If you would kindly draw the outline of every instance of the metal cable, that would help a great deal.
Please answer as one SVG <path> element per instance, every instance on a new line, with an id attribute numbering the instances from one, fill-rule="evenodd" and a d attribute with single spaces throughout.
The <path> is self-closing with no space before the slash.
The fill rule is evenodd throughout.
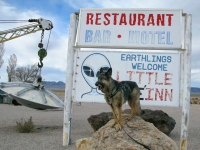
<path id="1" fill-rule="evenodd" d="M 51 34 L 51 29 L 49 35 L 49 36 L 46 48 L 47 51 L 49 43 Z"/>
<path id="2" fill-rule="evenodd" d="M 0 20 L 0 23 L 23 23 L 28 22 L 28 20 Z"/>
<path id="3" fill-rule="evenodd" d="M 29 21 L 27 20 L 0 20 L 1 21 Z"/>

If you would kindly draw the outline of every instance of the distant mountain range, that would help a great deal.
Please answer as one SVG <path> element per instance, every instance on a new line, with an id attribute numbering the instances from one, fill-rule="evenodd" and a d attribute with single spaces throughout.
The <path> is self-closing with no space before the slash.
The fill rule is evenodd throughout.
<path id="1" fill-rule="evenodd" d="M 65 83 L 61 81 L 57 82 L 53 81 L 43 81 L 43 84 L 45 88 L 50 89 L 58 89 L 65 90 Z"/>
<path id="2" fill-rule="evenodd" d="M 61 81 L 57 82 L 53 81 L 43 81 L 43 85 L 47 88 L 54 89 L 60 89 L 65 90 L 65 83 Z M 191 87 L 191 93 L 200 93 L 200 88 L 195 87 Z"/>
<path id="3" fill-rule="evenodd" d="M 200 93 L 200 88 L 195 87 L 191 87 L 191 93 Z"/>

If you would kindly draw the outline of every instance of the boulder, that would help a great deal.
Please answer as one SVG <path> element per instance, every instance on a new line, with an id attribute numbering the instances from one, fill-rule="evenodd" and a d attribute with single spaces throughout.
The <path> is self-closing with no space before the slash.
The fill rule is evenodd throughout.
<path id="1" fill-rule="evenodd" d="M 144 120 L 148 122 L 153 123 L 153 124 L 157 129 L 166 134 L 169 135 L 170 133 L 174 128 L 176 124 L 175 120 L 171 117 L 169 116 L 161 110 L 153 110 L 155 111 L 148 109 L 144 109 L 142 115 L 140 117 L 144 119 Z M 91 115 L 88 119 L 88 121 L 93 129 L 96 131 L 103 126 L 110 120 L 113 119 L 113 115 L 112 112 L 104 112 L 97 115 Z M 131 112 L 131 110 L 129 109 L 127 109 L 123 111 L 123 113 L 130 114 Z"/>
<path id="2" fill-rule="evenodd" d="M 103 126 L 109 121 L 112 119 L 113 119 L 113 115 L 112 112 L 104 112 L 96 115 L 92 115 L 87 119 L 89 123 L 93 129 L 95 131 L 96 131 Z"/>
<path id="3" fill-rule="evenodd" d="M 112 119 L 104 126 L 100 128 L 100 129 L 93 133 L 92 137 L 81 139 L 76 141 L 76 150 L 114 150 L 118 149 L 129 150 L 146 150 L 145 145 L 148 149 L 153 150 L 178 150 L 177 146 L 176 146 L 175 142 L 166 135 L 160 131 L 151 123 L 144 121 L 141 117 L 135 116 L 129 121 L 128 121 L 124 119 L 124 118 L 129 115 L 123 113 L 122 118 L 122 130 L 121 130 L 117 132 L 115 128 L 111 128 L 112 123 L 113 119 Z M 140 144 L 136 143 L 139 142 Z"/>

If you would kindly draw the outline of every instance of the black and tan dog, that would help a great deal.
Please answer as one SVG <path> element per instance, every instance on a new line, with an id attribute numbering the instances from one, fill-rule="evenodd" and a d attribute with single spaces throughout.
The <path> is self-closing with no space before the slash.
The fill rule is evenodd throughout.
<path id="1" fill-rule="evenodd" d="M 114 123 L 113 121 L 112 127 L 116 126 L 115 127 L 116 131 L 121 130 L 122 120 L 121 116 L 122 110 L 122 106 L 127 100 L 129 105 L 130 106 L 132 111 L 131 115 L 126 118 L 126 119 L 130 120 L 135 114 L 140 115 L 141 113 L 140 101 L 139 100 L 140 95 L 140 91 L 138 86 L 136 82 L 129 81 L 125 81 L 119 82 L 115 80 L 111 77 L 112 75 L 112 68 L 110 68 L 106 71 L 108 72 L 103 72 L 103 70 L 101 67 L 100 72 L 100 73 L 98 77 L 98 80 L 95 85 L 97 86 L 99 90 L 100 90 L 104 93 L 104 97 L 106 101 L 110 106 L 112 110 L 114 118 Z"/>

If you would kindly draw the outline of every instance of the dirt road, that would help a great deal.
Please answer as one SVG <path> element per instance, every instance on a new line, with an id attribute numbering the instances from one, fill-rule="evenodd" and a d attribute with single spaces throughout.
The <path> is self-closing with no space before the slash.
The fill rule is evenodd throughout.
<path id="1" fill-rule="evenodd" d="M 34 150 L 74 150 L 75 148 L 74 142 L 80 138 L 89 137 L 92 135 L 93 131 L 88 122 L 87 119 L 90 115 L 98 114 L 102 112 L 110 112 L 109 106 L 105 104 L 91 103 L 82 103 L 81 106 L 74 105 L 73 108 L 72 133 L 72 145 L 68 147 L 62 147 L 63 133 L 63 111 L 59 110 L 46 110 L 42 111 L 40 110 L 36 110 L 22 106 L 16 106 L 4 104 L 0 104 L 0 150 L 25 150 L 29 149 Z M 199 120 L 200 112 L 200 105 L 191 105 L 190 110 L 189 136 L 188 139 L 188 150 L 199 150 L 200 140 L 200 118 Z M 162 110 L 172 117 L 176 120 L 176 125 L 175 129 L 171 132 L 170 136 L 177 144 L 179 146 L 180 139 L 181 125 L 181 114 L 182 108 L 160 107 L 141 107 L 145 109 L 149 108 L 153 110 Z M 16 122 L 23 118 L 27 120 L 31 115 L 36 126 L 36 130 L 32 133 L 19 133 L 15 130 Z M 123 109 L 129 108 L 128 106 L 124 106 Z"/>

